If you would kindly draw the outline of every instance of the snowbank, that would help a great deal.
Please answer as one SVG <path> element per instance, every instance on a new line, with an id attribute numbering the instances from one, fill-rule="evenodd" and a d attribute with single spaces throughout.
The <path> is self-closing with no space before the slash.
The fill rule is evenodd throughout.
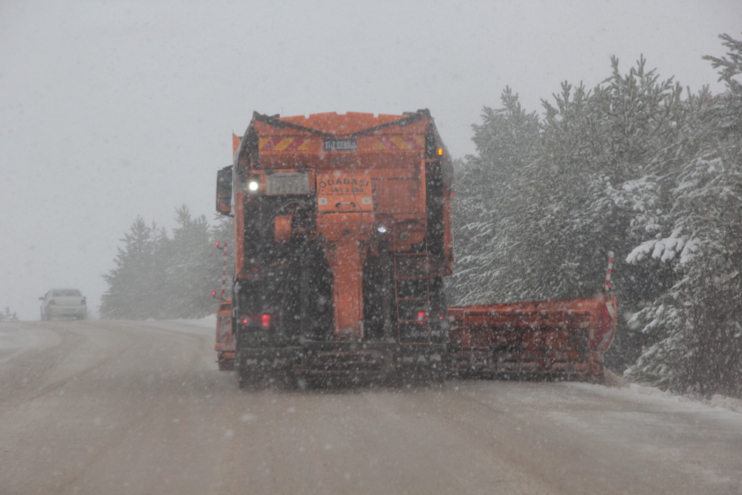
<path id="1" fill-rule="evenodd" d="M 184 319 L 168 320 L 176 323 L 180 323 L 198 327 L 203 328 L 214 329 L 216 324 L 216 313 L 199 319 Z"/>
<path id="2" fill-rule="evenodd" d="M 686 395 L 679 395 L 652 387 L 635 383 L 615 382 L 608 380 L 608 387 L 578 383 L 569 384 L 575 387 L 602 387 L 608 395 L 616 394 L 628 399 L 636 399 L 646 402 L 651 402 L 665 406 L 682 405 L 693 409 L 706 411 L 715 410 L 723 410 L 739 415 L 738 419 L 742 420 L 742 400 L 716 394 L 711 399 L 703 399 Z"/>

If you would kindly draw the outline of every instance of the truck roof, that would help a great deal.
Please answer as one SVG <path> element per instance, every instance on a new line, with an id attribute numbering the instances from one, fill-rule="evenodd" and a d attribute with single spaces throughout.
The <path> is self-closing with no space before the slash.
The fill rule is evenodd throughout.
<path id="1" fill-rule="evenodd" d="M 239 162 L 252 144 L 253 150 L 261 155 L 261 166 L 269 168 L 281 167 L 314 166 L 325 167 L 316 161 L 325 162 L 326 158 L 320 158 L 327 150 L 369 155 L 386 154 L 391 153 L 398 156 L 395 160 L 404 160 L 398 153 L 406 154 L 413 153 L 418 156 L 431 146 L 445 150 L 432 117 L 427 109 L 397 115 L 350 112 L 343 114 L 335 112 L 283 117 L 266 115 L 255 112 L 243 137 L 234 136 L 235 163 Z M 446 149 L 441 157 L 445 183 L 450 186 L 453 181 L 453 170 L 451 161 Z M 373 164 L 376 159 L 368 159 L 366 163 Z M 348 148 L 333 147 L 347 144 Z M 410 155 L 407 160 L 415 161 Z M 377 160 L 386 160 L 380 156 Z M 432 134 L 432 141 L 428 139 Z"/>
<path id="2" fill-rule="evenodd" d="M 307 117 L 302 115 L 298 116 L 278 117 L 275 119 L 288 123 L 332 135 L 346 135 L 353 134 L 375 128 L 382 125 L 403 120 L 409 115 L 391 115 L 383 114 L 375 115 L 371 113 L 349 112 L 342 114 L 335 112 L 327 112 L 325 113 L 312 114 Z"/>

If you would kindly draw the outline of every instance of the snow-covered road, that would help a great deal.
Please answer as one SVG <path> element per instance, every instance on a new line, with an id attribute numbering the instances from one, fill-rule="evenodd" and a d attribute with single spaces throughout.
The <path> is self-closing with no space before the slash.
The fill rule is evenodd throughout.
<path id="1" fill-rule="evenodd" d="M 86 321 L 0 323 L 0 494 L 61 493 L 131 493 L 216 494 L 259 493 L 654 494 L 742 494 L 742 414 L 723 407 L 714 407 L 639 387 L 615 388 L 587 384 L 450 381 L 442 388 L 247 392 L 238 389 L 234 375 L 216 371 L 211 322 L 118 322 Z"/>

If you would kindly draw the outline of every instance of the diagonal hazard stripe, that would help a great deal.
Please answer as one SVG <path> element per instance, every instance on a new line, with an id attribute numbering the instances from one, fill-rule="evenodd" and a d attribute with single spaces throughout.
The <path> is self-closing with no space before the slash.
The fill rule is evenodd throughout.
<path id="1" fill-rule="evenodd" d="M 282 138 L 279 143 L 274 146 L 273 151 L 284 151 L 294 140 L 294 138 Z"/>
<path id="2" fill-rule="evenodd" d="M 299 138 L 295 138 L 297 139 L 293 139 L 291 143 L 283 150 L 285 151 L 295 151 L 299 149 L 305 141 L 306 140 Z"/>
<path id="3" fill-rule="evenodd" d="M 309 143 L 307 139 L 301 138 L 286 138 L 275 137 L 271 138 L 259 138 L 259 150 L 264 152 L 281 151 L 307 151 Z"/>
<path id="4" fill-rule="evenodd" d="M 424 148 L 424 137 L 420 136 L 405 136 L 401 138 L 404 139 L 408 149 L 416 150 Z"/>
<path id="5" fill-rule="evenodd" d="M 393 150 L 399 149 L 398 148 L 394 142 L 390 139 L 388 137 L 384 136 L 384 137 L 377 138 L 383 147 L 382 149 Z"/>
<path id="6" fill-rule="evenodd" d="M 378 150 L 419 150 L 424 149 L 425 140 L 424 136 L 384 136 L 376 138 L 375 148 Z"/>
<path id="7" fill-rule="evenodd" d="M 398 149 L 409 149 L 409 145 L 402 136 L 396 136 L 391 138 L 391 141 L 396 145 Z"/>
<path id="8" fill-rule="evenodd" d="M 262 151 L 272 151 L 274 146 L 275 146 L 280 139 L 272 138 L 260 138 L 259 141 L 259 150 Z"/>

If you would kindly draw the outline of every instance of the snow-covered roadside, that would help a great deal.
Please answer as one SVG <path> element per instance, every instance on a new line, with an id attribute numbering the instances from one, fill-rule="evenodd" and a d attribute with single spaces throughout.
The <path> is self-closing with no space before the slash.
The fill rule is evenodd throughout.
<path id="1" fill-rule="evenodd" d="M 678 395 L 652 387 L 633 383 L 624 383 L 615 387 L 609 387 L 580 383 L 570 383 L 570 387 L 581 388 L 588 388 L 593 391 L 609 396 L 613 396 L 636 400 L 645 403 L 652 403 L 668 407 L 673 406 L 680 406 L 684 409 L 693 409 L 699 411 L 708 411 L 715 410 L 721 412 L 734 414 L 729 418 L 734 418 L 742 422 L 742 400 L 715 394 L 711 399 L 700 399 L 685 395 Z"/>
<path id="2" fill-rule="evenodd" d="M 35 348 L 46 347 L 57 345 L 60 340 L 58 335 L 44 328 L 34 327 L 33 324 L 22 324 L 22 322 L 4 322 L 0 324 L 0 362 L 8 360 L 12 357 Z"/>
<path id="3" fill-rule="evenodd" d="M 702 399 L 696 398 L 686 395 L 678 395 L 652 387 L 632 383 L 627 386 L 628 391 L 633 394 L 657 400 L 666 403 L 685 404 L 695 406 L 702 408 L 722 408 L 742 415 L 742 400 L 723 396 L 717 394 L 709 399 Z"/>
<path id="4" fill-rule="evenodd" d="M 162 320 L 148 319 L 141 323 L 147 326 L 174 331 L 204 335 L 210 332 L 214 333 L 216 324 L 216 314 L 212 314 L 199 319 L 180 319 Z"/>
<path id="5" fill-rule="evenodd" d="M 205 317 L 198 319 L 186 319 L 168 320 L 175 323 L 176 323 L 199 327 L 199 328 L 203 328 L 214 329 L 216 324 L 216 314 L 212 314 Z"/>

